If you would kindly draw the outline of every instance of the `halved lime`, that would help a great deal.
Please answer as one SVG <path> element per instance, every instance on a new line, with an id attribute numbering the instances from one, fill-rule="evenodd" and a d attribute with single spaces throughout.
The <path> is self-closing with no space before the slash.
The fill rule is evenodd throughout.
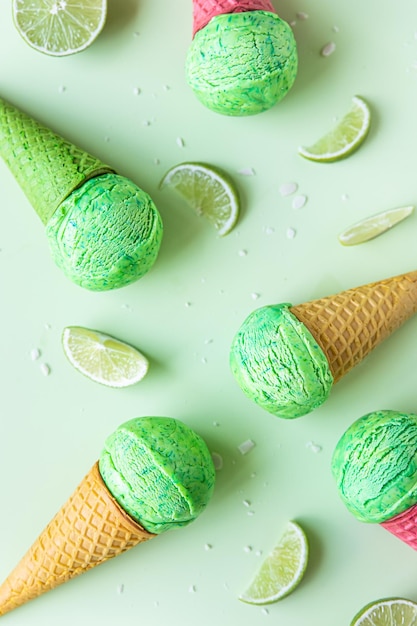
<path id="1" fill-rule="evenodd" d="M 417 626 L 417 604 L 409 600 L 400 598 L 387 598 L 370 603 L 363 608 L 354 618 L 351 623 L 351 626 Z"/>
<path id="2" fill-rule="evenodd" d="M 406 206 L 387 210 L 359 221 L 339 234 L 338 238 L 341 244 L 347 246 L 356 245 L 365 242 L 378 236 L 385 232 L 412 214 L 414 210 L 414 206 Z"/>
<path id="3" fill-rule="evenodd" d="M 65 354 L 74 367 L 89 378 L 104 385 L 120 388 L 132 385 L 140 381 L 148 371 L 149 363 L 145 356 L 135 348 L 104 333 L 78 326 L 68 326 L 63 330 L 62 343 Z"/>
<path id="4" fill-rule="evenodd" d="M 289 521 L 278 543 L 264 561 L 246 591 L 238 597 L 245 603 L 260 605 L 271 603 L 281 599 L 293 591 L 299 584 L 304 574 L 308 559 L 308 544 L 306 536 L 299 524 Z"/>
<path id="5" fill-rule="evenodd" d="M 185 162 L 172 167 L 164 176 L 160 184 L 160 188 L 171 188 L 176 190 L 197 215 L 206 217 L 214 226 L 221 236 L 228 234 L 236 224 L 240 210 L 240 204 L 239 195 L 234 182 L 228 174 L 217 167 L 206 163 L 192 162 Z"/>
<path id="6" fill-rule="evenodd" d="M 13 17 L 16 28 L 25 41 L 36 50 L 52 56 L 66 56 L 84 50 L 96 39 L 105 24 L 107 9 L 107 0 L 13 0 L 12 5 Z"/>
<path id="7" fill-rule="evenodd" d="M 307 159 L 317 162 L 331 162 L 340 160 L 348 156 L 358 149 L 365 139 L 369 131 L 371 119 L 371 113 L 368 105 L 359 95 L 352 98 L 352 105 L 350 110 L 331 131 L 326 134 L 310 147 L 299 147 L 298 151 L 300 155 Z"/>

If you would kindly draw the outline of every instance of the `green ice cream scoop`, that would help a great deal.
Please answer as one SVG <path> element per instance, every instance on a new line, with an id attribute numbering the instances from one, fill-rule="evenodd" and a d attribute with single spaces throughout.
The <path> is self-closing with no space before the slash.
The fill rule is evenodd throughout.
<path id="1" fill-rule="evenodd" d="M 12 105 L 0 99 L 0 154 L 9 167 L 45 226 L 51 253 L 56 263 L 70 279 L 79 285 L 91 290 L 100 291 L 123 287 L 142 277 L 153 266 L 158 254 L 162 237 L 162 221 L 157 209 L 149 195 L 131 181 L 114 173 L 112 168 L 55 133 Z"/>
<path id="2" fill-rule="evenodd" d="M 183 423 L 173 418 L 155 417 L 142 417 L 125 422 L 107 439 L 99 461 L 100 473 L 108 489 L 123 509 L 144 528 L 151 533 L 158 534 L 170 529 L 184 526 L 195 520 L 206 507 L 212 495 L 215 481 L 215 472 L 213 462 L 207 446 L 200 436 Z"/>
<path id="3" fill-rule="evenodd" d="M 382 410 L 370 413 L 355 421 L 342 436 L 335 448 L 332 460 L 332 471 L 340 497 L 350 512 L 358 519 L 364 522 L 383 523 L 417 504 L 417 415 L 388 410 Z"/>
<path id="4" fill-rule="evenodd" d="M 297 75 L 298 59 L 295 40 L 290 26 L 275 13 L 267 11 L 247 11 L 239 13 L 221 14 L 214 17 L 196 33 L 188 50 L 186 61 L 186 80 L 199 100 L 210 109 L 221 114 L 239 116 L 256 114 L 267 110 L 284 97 L 292 86 Z"/>
<path id="5" fill-rule="evenodd" d="M 231 369 L 239 385 L 246 395 L 267 411 L 283 418 L 296 418 L 313 410 L 327 399 L 333 384 L 333 377 L 325 354 L 306 326 L 291 313 L 289 303 L 262 307 L 252 312 L 243 323 L 233 340 L 230 355 Z"/>

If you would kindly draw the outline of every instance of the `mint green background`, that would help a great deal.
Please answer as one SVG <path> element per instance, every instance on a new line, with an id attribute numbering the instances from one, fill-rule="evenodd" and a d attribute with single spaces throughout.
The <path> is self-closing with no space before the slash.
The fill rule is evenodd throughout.
<path id="1" fill-rule="evenodd" d="M 417 319 L 412 320 L 336 386 L 326 404 L 305 417 L 287 423 L 263 411 L 245 397 L 233 379 L 228 366 L 229 343 L 241 322 L 256 306 L 283 301 L 297 303 L 416 268 L 417 214 L 377 240 L 356 247 L 342 248 L 336 234 L 359 219 L 388 208 L 417 202 L 415 148 L 417 132 L 417 7 L 414 0 L 351 2 L 281 0 L 281 17 L 291 21 L 300 10 L 311 16 L 294 27 L 299 49 L 299 75 L 290 94 L 278 106 L 256 117 L 231 119 L 214 114 L 200 105 L 186 85 L 183 65 L 192 30 L 190 0 L 111 0 L 107 26 L 92 48 L 67 59 L 48 58 L 28 47 L 14 30 L 8 1 L 0 4 L 0 55 L 0 93 L 141 185 L 154 199 L 164 219 L 165 233 L 159 258 L 151 271 L 137 283 L 112 293 L 89 293 L 68 281 L 50 259 L 44 228 L 4 164 L 0 163 L 1 214 L 0 249 L 1 322 L 0 466 L 3 489 L 0 522 L 0 578 L 4 578 L 99 455 L 104 440 L 121 422 L 139 415 L 164 415 L 179 418 L 195 429 L 224 460 L 212 502 L 198 520 L 186 528 L 163 535 L 2 618 L 6 626 L 96 624 L 111 626 L 122 619 L 158 626 L 273 623 L 289 626 L 347 624 L 364 604 L 380 597 L 403 596 L 416 600 L 417 554 L 383 529 L 355 521 L 339 500 L 330 471 L 330 459 L 337 440 L 354 419 L 377 408 L 417 411 L 416 354 Z M 240 225 L 223 240 L 168 192 L 156 189 L 165 170 L 183 160 L 209 161 L 234 175 L 245 203 Z M 137 386 L 122 390 L 101 388 L 72 369 L 61 351 L 60 334 L 69 323 L 93 327 L 135 344 L 152 362 L 147 377 Z M 302 585 L 282 602 L 268 607 L 269 616 L 236 600 L 261 562 L 257 552 L 271 549 L 289 518 L 300 521 L 311 539 L 311 561 Z M 296 146 L 313 141 L 345 113 L 354 94 L 366 96 L 374 110 L 372 132 L 360 151 L 344 162 L 320 166 L 300 159 Z M 279 192 L 280 184 L 295 180 L 309 202 L 297 212 Z M 320 48 L 332 39 L 338 46 L 332 57 L 321 58 Z M 236 447 L 250 437 L 257 446 L 243 457 Z M 28 354 L 35 346 L 42 350 L 41 360 L 33 363 Z M 236 171 L 251 166 L 256 172 L 251 178 L 238 175 Z M 51 366 L 49 378 L 39 372 L 41 361 Z M 298 230 L 294 241 L 285 237 L 288 226 Z M 307 445 L 310 441 L 323 447 L 316 455 Z"/>

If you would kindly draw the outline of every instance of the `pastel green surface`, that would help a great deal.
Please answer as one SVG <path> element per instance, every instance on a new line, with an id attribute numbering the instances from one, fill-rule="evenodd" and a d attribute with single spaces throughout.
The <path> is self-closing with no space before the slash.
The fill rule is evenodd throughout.
<path id="1" fill-rule="evenodd" d="M 320 405 L 327 399 L 333 384 L 333 378 L 325 355 L 305 325 L 291 313 L 287 304 L 262 307 L 252 312 L 242 325 L 233 340 L 230 355 L 231 369 L 239 385 L 246 395 L 267 411 L 281 417 L 290 419 L 304 415 Z"/>
<path id="2" fill-rule="evenodd" d="M 296 46 L 291 27 L 274 13 L 262 11 L 252 11 L 239 13 L 219 15 L 211 20 L 204 28 L 197 32 L 189 48 L 186 61 L 186 74 L 188 83 L 203 104 L 217 113 L 236 116 L 256 114 L 268 109 L 284 97 L 293 84 L 296 76 L 298 63 Z"/>
<path id="3" fill-rule="evenodd" d="M 369 413 L 352 424 L 337 443 L 332 460 L 332 470 L 341 498 L 349 510 L 361 521 L 379 523 L 387 520 L 404 511 L 417 502 L 417 415 L 386 410 Z"/>
<path id="4" fill-rule="evenodd" d="M 144 417 L 131 420 L 123 424 L 107 439 L 99 461 L 100 472 L 109 490 L 122 507 L 149 532 L 159 534 L 170 529 L 184 526 L 195 520 L 206 507 L 212 495 L 215 481 L 215 473 L 212 459 L 205 443 L 195 432 L 183 423 L 172 418 L 154 417 Z"/>
<path id="5" fill-rule="evenodd" d="M 72 281 L 85 288 L 96 291 L 108 290 L 125 286 L 142 277 L 153 265 L 157 257 L 162 237 L 162 220 L 150 196 L 125 177 L 114 174 L 106 174 L 87 181 L 68 196 L 52 216 L 46 226 L 46 232 L 52 256 L 56 263 Z"/>

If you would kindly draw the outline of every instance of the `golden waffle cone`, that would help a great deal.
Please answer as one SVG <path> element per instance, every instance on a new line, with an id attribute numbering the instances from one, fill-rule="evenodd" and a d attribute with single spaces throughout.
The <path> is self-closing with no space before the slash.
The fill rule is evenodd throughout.
<path id="1" fill-rule="evenodd" d="M 417 504 L 410 507 L 403 512 L 386 521 L 381 523 L 382 526 L 401 540 L 406 543 L 415 550 L 417 550 Z"/>
<path id="2" fill-rule="evenodd" d="M 276 13 L 275 9 L 269 0 L 193 0 L 193 36 L 202 28 L 214 17 L 221 14 L 226 14 L 261 10 Z"/>
<path id="3" fill-rule="evenodd" d="M 374 348 L 417 312 L 417 271 L 415 271 L 348 290 L 338 294 L 291 307 L 291 311 L 299 320 L 305 324 L 326 355 L 335 382 L 366 357 Z"/>
<path id="4" fill-rule="evenodd" d="M 41 219 L 45 224 L 66 197 L 76 188 L 83 184 L 86 180 L 114 170 L 96 158 L 59 136 L 7 102 L 0 98 L 0 154 L 6 163 Z"/>
<path id="5" fill-rule="evenodd" d="M 147 532 L 122 509 L 110 493 L 101 477 L 97 462 L 61 509 L 44 530 L 17 566 L 0 587 L 0 616 L 90 569 L 124 552 L 137 544 L 155 536 Z"/>

